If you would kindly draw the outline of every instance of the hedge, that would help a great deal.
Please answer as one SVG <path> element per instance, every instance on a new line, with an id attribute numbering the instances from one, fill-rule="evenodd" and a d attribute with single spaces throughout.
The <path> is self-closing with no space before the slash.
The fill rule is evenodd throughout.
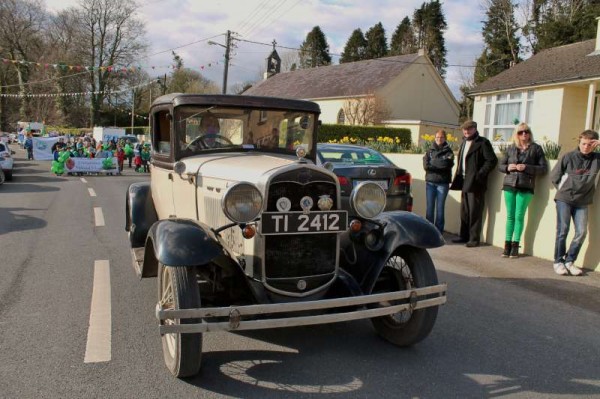
<path id="1" fill-rule="evenodd" d="M 400 142 L 402 146 L 410 146 L 412 143 L 410 129 L 402 128 L 395 128 L 379 126 L 360 126 L 350 125 L 328 124 L 322 124 L 318 129 L 317 137 L 319 142 L 327 143 L 331 140 L 335 140 L 339 141 L 344 137 L 356 138 L 366 142 L 370 138 L 375 140 L 379 137 L 399 138 Z"/>

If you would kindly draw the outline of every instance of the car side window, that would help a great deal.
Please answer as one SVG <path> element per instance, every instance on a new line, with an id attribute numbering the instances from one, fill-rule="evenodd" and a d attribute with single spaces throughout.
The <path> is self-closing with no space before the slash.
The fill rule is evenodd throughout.
<path id="1" fill-rule="evenodd" d="M 169 116 L 169 112 L 165 110 L 155 113 L 155 119 L 154 140 L 157 144 L 156 148 L 158 153 L 164 155 L 169 155 L 171 152 L 171 123 L 170 125 L 171 120 Z"/>

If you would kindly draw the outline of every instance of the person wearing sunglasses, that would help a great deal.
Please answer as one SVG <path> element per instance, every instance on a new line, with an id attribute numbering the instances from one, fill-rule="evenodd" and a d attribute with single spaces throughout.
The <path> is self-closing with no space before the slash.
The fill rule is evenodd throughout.
<path id="1" fill-rule="evenodd" d="M 593 152 L 600 144 L 598 131 L 586 130 L 579 135 L 579 143 L 578 148 L 565 154 L 555 166 L 551 173 L 551 180 L 557 191 L 555 197 L 557 216 L 557 231 L 554 256 L 554 270 L 557 274 L 578 276 L 582 274 L 582 270 L 574 264 L 587 234 L 588 208 L 593 202 L 597 182 L 600 171 L 600 152 Z M 575 234 L 567 251 L 566 240 L 569 232 L 571 219 L 574 221 Z"/>
<path id="2" fill-rule="evenodd" d="M 530 127 L 525 123 L 520 123 L 515 128 L 512 138 L 512 143 L 507 149 L 498 167 L 499 171 L 506 174 L 503 181 L 503 190 L 507 214 L 504 250 L 501 257 L 517 258 L 519 253 L 520 241 L 524 227 L 524 220 L 525 214 L 534 194 L 536 176 L 547 173 L 547 161 L 541 146 L 535 143 Z"/>

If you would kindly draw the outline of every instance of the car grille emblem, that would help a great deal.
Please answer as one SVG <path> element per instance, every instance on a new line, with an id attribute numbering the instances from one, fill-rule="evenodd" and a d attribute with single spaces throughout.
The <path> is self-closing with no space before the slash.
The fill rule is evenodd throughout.
<path id="1" fill-rule="evenodd" d="M 367 174 L 372 177 L 374 177 L 376 174 L 376 170 L 374 169 L 368 169 Z"/>
<path id="2" fill-rule="evenodd" d="M 309 213 L 311 208 L 313 207 L 314 203 L 313 199 L 309 196 L 305 196 L 301 198 L 300 202 L 300 206 L 302 209 L 304 213 Z"/>
<path id="3" fill-rule="evenodd" d="M 304 280 L 299 280 L 297 284 L 297 286 L 298 290 L 303 291 L 306 289 L 307 285 L 306 281 Z"/>
<path id="4" fill-rule="evenodd" d="M 290 200 L 286 197 L 280 197 L 276 202 L 276 207 L 278 211 L 282 212 L 286 212 L 290 210 L 292 205 Z"/>
<path id="5" fill-rule="evenodd" d="M 320 195 L 317 203 L 318 207 L 321 211 L 327 211 L 331 209 L 333 205 L 333 201 L 331 197 L 328 195 Z"/>

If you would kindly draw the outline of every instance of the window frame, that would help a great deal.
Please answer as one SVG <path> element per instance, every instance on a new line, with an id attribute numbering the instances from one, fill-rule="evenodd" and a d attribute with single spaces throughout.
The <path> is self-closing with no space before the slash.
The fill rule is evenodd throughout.
<path id="1" fill-rule="evenodd" d="M 490 141 L 497 142 L 509 142 L 516 125 L 523 122 L 532 125 L 532 110 L 535 97 L 535 90 L 522 90 L 518 91 L 502 92 L 485 96 L 483 133 Z M 516 124 L 514 120 L 505 123 L 496 123 L 499 110 L 499 106 L 513 105 L 519 103 L 518 120 Z M 502 136 L 498 141 L 497 137 L 500 135 Z"/>

